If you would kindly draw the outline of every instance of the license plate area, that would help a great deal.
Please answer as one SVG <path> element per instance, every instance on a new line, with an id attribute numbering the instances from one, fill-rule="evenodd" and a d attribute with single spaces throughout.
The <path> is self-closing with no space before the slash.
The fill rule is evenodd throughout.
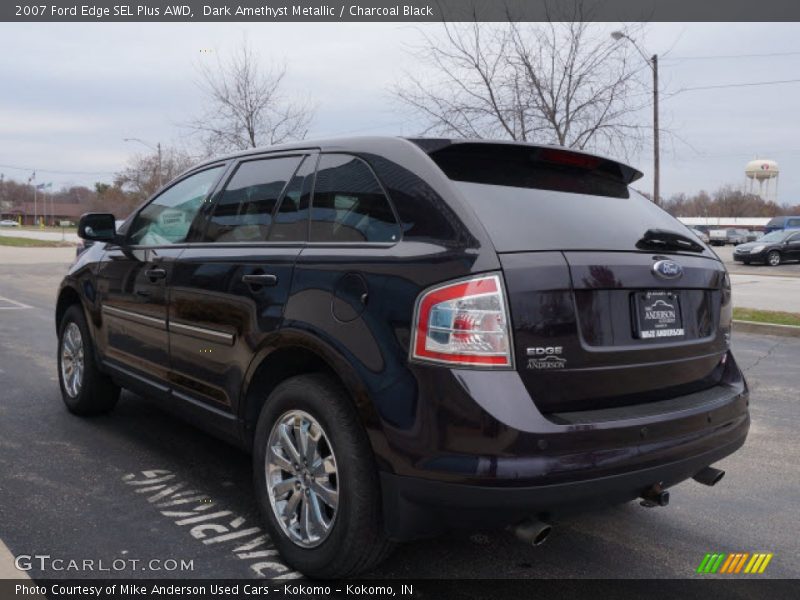
<path id="1" fill-rule="evenodd" d="M 680 296 L 679 292 L 658 290 L 659 291 L 643 291 L 634 293 L 633 308 L 635 319 L 635 337 L 646 340 L 679 338 L 685 335 L 681 310 Z"/>

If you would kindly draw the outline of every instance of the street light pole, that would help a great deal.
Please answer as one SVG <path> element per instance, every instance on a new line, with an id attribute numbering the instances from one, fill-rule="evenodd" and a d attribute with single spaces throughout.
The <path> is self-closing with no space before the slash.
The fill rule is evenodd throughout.
<path id="1" fill-rule="evenodd" d="M 158 185 L 160 189 L 163 183 L 162 180 L 162 149 L 161 144 L 159 141 L 157 144 L 158 163 L 157 167 L 158 171 Z"/>
<path id="2" fill-rule="evenodd" d="M 157 176 L 158 188 L 162 187 L 163 182 L 162 171 L 162 147 L 159 141 L 155 146 L 139 138 L 124 138 L 123 141 L 128 142 L 137 142 L 157 152 Z"/>
<path id="3" fill-rule="evenodd" d="M 621 31 L 615 31 L 610 34 L 613 39 L 618 41 L 623 38 L 627 39 L 636 49 L 651 69 L 653 76 L 653 138 L 654 158 L 653 181 L 653 196 L 652 201 L 659 206 L 660 202 L 660 151 L 659 128 L 658 55 L 654 54 L 649 59 L 633 38 Z"/>

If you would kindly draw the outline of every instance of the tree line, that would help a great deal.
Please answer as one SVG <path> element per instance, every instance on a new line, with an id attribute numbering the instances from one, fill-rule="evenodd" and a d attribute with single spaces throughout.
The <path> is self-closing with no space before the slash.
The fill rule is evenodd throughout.
<path id="1" fill-rule="evenodd" d="M 727 218 L 744 217 L 770 217 L 786 215 L 800 215 L 800 203 L 792 205 L 785 204 L 781 205 L 771 201 L 766 201 L 758 195 L 747 193 L 731 185 L 726 185 L 711 193 L 703 190 L 693 195 L 688 195 L 684 193 L 676 194 L 666 199 L 662 199 L 661 207 L 672 215 L 678 217 L 723 217 Z"/>

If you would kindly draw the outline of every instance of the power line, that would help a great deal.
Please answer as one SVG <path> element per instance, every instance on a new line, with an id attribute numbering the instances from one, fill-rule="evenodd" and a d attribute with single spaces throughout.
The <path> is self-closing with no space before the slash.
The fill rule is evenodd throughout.
<path id="1" fill-rule="evenodd" d="M 766 85 L 774 85 L 794 83 L 800 83 L 800 79 L 791 79 L 787 80 L 779 80 L 756 82 L 749 82 L 725 84 L 706 86 L 689 87 L 680 89 L 669 96 L 673 96 L 688 91 L 703 90 L 729 88 L 744 87 L 750 87 Z"/>
<path id="2" fill-rule="evenodd" d="M 753 54 L 719 55 L 680 56 L 665 56 L 660 60 L 667 61 L 696 60 L 734 59 L 743 58 L 761 58 L 774 57 L 795 56 L 800 55 L 800 51 L 792 51 L 788 52 L 765 53 Z"/>
<path id="3" fill-rule="evenodd" d="M 116 174 L 113 172 L 101 172 L 79 171 L 72 171 L 56 170 L 44 169 L 36 167 L 25 167 L 0 164 L 0 168 L 10 169 L 24 171 L 35 171 L 43 173 L 66 175 L 111 175 Z"/>

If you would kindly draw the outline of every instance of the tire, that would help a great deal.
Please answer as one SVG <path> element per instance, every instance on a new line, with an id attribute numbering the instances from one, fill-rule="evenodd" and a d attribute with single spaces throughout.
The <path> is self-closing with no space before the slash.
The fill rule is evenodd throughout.
<path id="1" fill-rule="evenodd" d="M 351 399 L 338 383 L 321 373 L 294 377 L 280 384 L 267 399 L 259 417 L 254 440 L 254 479 L 257 499 L 269 532 L 278 550 L 289 566 L 311 578 L 329 579 L 350 577 L 370 569 L 386 558 L 394 546 L 387 539 L 383 523 L 379 481 L 372 450 Z M 320 469 L 302 485 L 293 474 L 310 472 L 301 465 L 299 470 L 293 470 L 290 461 L 280 460 L 292 454 L 279 440 L 281 425 L 298 424 L 318 436 L 317 453 L 311 462 L 317 464 L 327 455 L 327 469 Z M 300 526 L 304 506 L 313 507 L 314 492 L 321 485 L 328 490 L 335 488 L 337 495 L 335 511 L 318 494 L 315 499 L 320 512 L 328 522 L 327 533 L 319 524 L 304 530 Z M 286 526 L 277 516 L 293 502 L 291 522 Z M 285 429 L 295 449 L 302 447 L 293 429 Z M 275 483 L 288 480 L 291 486 L 275 492 Z M 335 476 L 330 476 L 330 457 L 333 456 Z M 297 529 L 291 529 L 295 517 Z M 320 428 L 315 430 L 312 421 Z"/>
<path id="2" fill-rule="evenodd" d="M 744 260 L 742 261 L 744 265 L 750 265 L 751 261 L 749 260 Z"/>
<path id="3" fill-rule="evenodd" d="M 774 267 L 781 264 L 782 258 L 780 252 L 773 250 L 768 253 L 766 261 L 766 265 Z"/>
<path id="4" fill-rule="evenodd" d="M 95 358 L 93 344 L 81 305 L 72 305 L 66 311 L 59 326 L 58 335 L 58 350 L 57 359 L 59 383 L 63 400 L 68 410 L 74 414 L 84 416 L 106 413 L 114 408 L 119 398 L 120 388 L 112 382 L 110 378 L 99 370 Z M 72 374 L 79 370 L 77 377 L 73 379 Z"/>

